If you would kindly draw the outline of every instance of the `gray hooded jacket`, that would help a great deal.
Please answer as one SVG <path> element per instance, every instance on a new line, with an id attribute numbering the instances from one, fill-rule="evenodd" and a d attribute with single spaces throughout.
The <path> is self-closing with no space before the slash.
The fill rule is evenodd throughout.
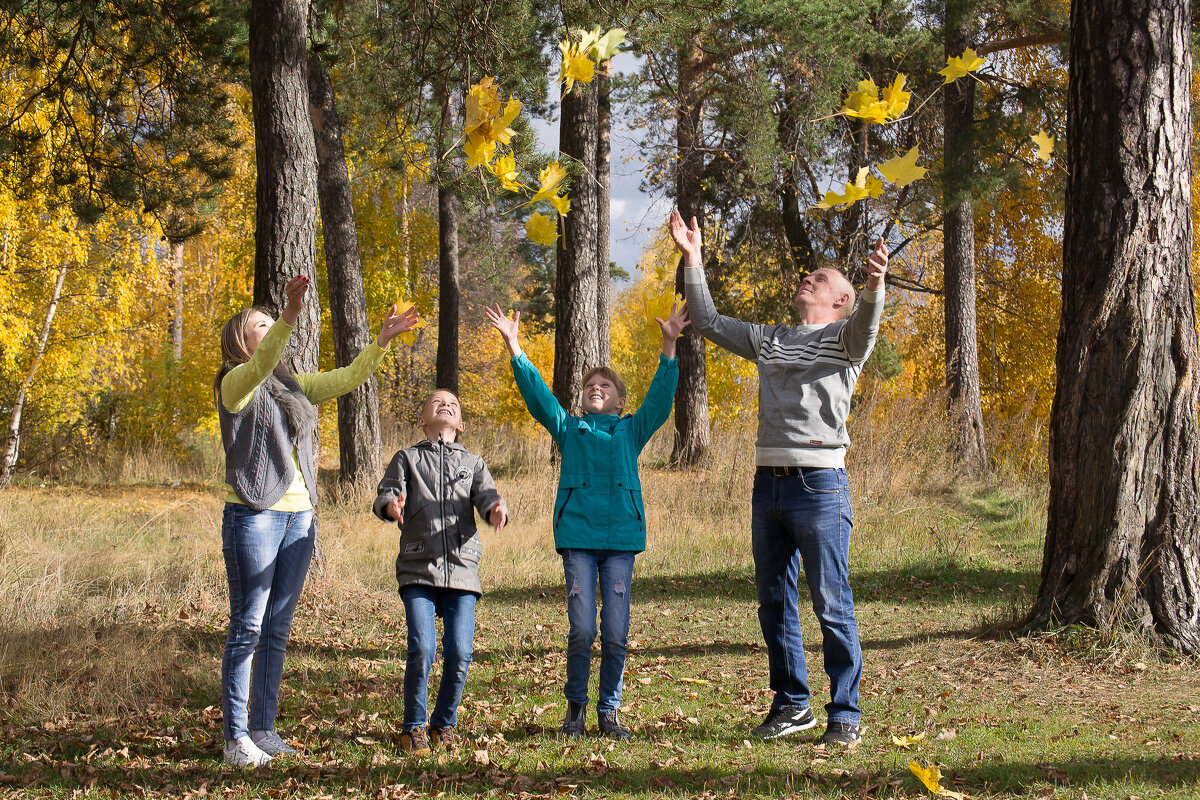
<path id="1" fill-rule="evenodd" d="M 468 591 L 482 595 L 478 569 L 482 553 L 482 543 L 475 523 L 474 510 L 485 518 L 497 501 L 504 503 L 482 458 L 469 452 L 460 443 L 425 440 L 395 453 L 379 484 L 373 510 L 380 519 L 393 522 L 386 514 L 386 506 L 403 493 L 405 500 L 396 575 L 400 588 L 414 584 Z"/>

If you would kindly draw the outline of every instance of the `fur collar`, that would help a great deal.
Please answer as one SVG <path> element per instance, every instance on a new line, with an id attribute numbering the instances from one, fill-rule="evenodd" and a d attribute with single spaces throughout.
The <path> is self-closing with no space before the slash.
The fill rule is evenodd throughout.
<path id="1" fill-rule="evenodd" d="M 317 411 L 304 394 L 299 384 L 286 366 L 280 363 L 266 380 L 264 384 L 268 392 L 279 406 L 288 422 L 293 441 L 298 443 L 316 432 L 317 424 Z"/>

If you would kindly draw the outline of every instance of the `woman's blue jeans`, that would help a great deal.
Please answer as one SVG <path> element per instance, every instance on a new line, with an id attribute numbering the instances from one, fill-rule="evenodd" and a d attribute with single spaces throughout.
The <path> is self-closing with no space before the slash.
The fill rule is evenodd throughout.
<path id="1" fill-rule="evenodd" d="M 231 740 L 248 735 L 249 730 L 273 730 L 278 709 L 278 696 L 292 620 L 314 550 L 315 530 L 312 510 L 298 512 L 258 511 L 237 503 L 226 503 L 223 516 L 222 545 L 229 587 L 230 621 L 222 664 L 222 702 L 224 739 Z"/>
<path id="2" fill-rule="evenodd" d="M 597 613 L 596 594 L 599 587 L 602 604 L 599 610 L 601 655 L 597 709 L 598 713 L 618 710 L 620 706 L 630 618 L 630 601 L 632 574 L 636 554 L 631 551 L 580 549 L 567 549 L 562 551 L 566 587 L 569 628 L 567 650 L 567 677 L 564 694 L 568 700 L 583 705 L 588 704 L 588 685 L 590 674 L 591 650 L 597 631 Z"/>
<path id="3" fill-rule="evenodd" d="M 403 729 L 408 731 L 429 725 L 440 729 L 457 725 L 457 713 L 473 654 L 473 639 L 477 597 L 473 592 L 420 585 L 408 585 L 399 589 L 405 608 L 407 628 L 407 656 L 403 686 L 405 703 Z M 437 648 L 436 614 L 443 617 L 443 671 L 433 715 L 427 718 L 428 679 Z"/>
<path id="4" fill-rule="evenodd" d="M 822 634 L 824 666 L 831 683 L 831 702 L 825 705 L 829 721 L 860 722 L 858 703 L 862 656 L 849 579 L 849 544 L 853 521 L 847 475 L 844 469 L 803 468 L 798 475 L 777 476 L 762 470 L 756 472 L 752 500 L 752 542 L 760 623 L 768 654 L 770 687 L 774 692 L 773 708 L 811 705 L 798 607 L 798 579 L 802 568 Z"/>

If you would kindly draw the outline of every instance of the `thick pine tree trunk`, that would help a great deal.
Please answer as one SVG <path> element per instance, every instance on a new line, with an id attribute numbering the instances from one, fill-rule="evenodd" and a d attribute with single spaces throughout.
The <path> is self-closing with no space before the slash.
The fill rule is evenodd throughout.
<path id="1" fill-rule="evenodd" d="M 704 338 L 690 325 L 678 340 L 679 381 L 676 392 L 674 413 L 675 437 L 671 462 L 686 465 L 695 464 L 705 457 L 711 446 L 711 439 L 707 392 Z M 703 230 L 704 218 L 701 184 L 703 165 L 702 108 L 700 62 L 703 55 L 697 46 L 680 59 L 679 91 L 680 105 L 676 113 L 678 168 L 676 179 L 676 201 L 679 212 L 688 224 L 694 216 Z M 684 295 L 683 263 L 681 259 L 676 276 L 676 293 Z"/>
<path id="2" fill-rule="evenodd" d="M 971 182 L 975 168 L 974 127 L 975 79 L 968 77 L 944 86 L 944 133 L 945 173 L 943 177 L 944 237 L 944 278 L 945 360 L 946 382 L 957 451 L 960 462 L 970 471 L 986 470 L 987 458 L 982 417 L 976 322 L 974 210 Z M 974 45 L 975 12 L 973 0 L 948 0 L 946 8 L 944 44 L 947 57 L 961 55 L 965 48 Z"/>
<path id="3" fill-rule="evenodd" d="M 318 56 L 314 54 L 309 59 L 308 85 L 311 117 L 318 162 L 318 191 L 328 286 L 331 330 L 336 367 L 346 367 L 372 340 L 367 310 L 351 189 L 333 85 Z M 337 399 L 340 474 L 342 482 L 357 483 L 377 480 L 382 468 L 377 385 L 374 375 L 363 384 Z"/>
<path id="4" fill-rule="evenodd" d="M 597 254 L 598 209 L 595 185 L 596 167 L 598 97 L 595 87 L 577 82 L 571 91 L 562 97 L 560 120 L 560 151 L 564 159 L 575 166 L 570 192 L 571 211 L 561 222 L 561 234 L 558 241 L 555 286 L 555 358 L 552 389 L 559 402 L 568 410 L 577 410 L 582 376 L 588 368 L 608 364 L 600 360 L 598 307 Z"/>
<path id="5" fill-rule="evenodd" d="M 459 389 L 459 335 L 460 313 L 459 257 L 458 201 L 453 189 L 447 188 L 448 177 L 443 164 L 443 175 L 437 190 L 438 212 L 439 259 L 438 342 L 436 361 L 436 386 L 458 394 Z M 443 86 L 441 90 L 442 112 L 439 140 L 439 152 L 445 154 L 449 148 L 448 143 L 452 122 L 449 92 Z"/>
<path id="6" fill-rule="evenodd" d="M 317 162 L 308 100 L 306 40 L 308 3 L 304 0 L 252 0 L 249 18 L 249 58 L 257 166 L 254 301 L 279 313 L 285 304 L 284 287 L 290 278 L 301 274 L 313 281 L 288 350 L 289 363 L 295 372 L 315 372 L 318 368 L 320 302 L 316 292 L 315 257 L 315 234 L 317 207 Z"/>
<path id="7" fill-rule="evenodd" d="M 1063 274 L 1063 308 L 1057 348 L 1057 386 L 1051 417 L 1049 514 L 1040 590 L 1027 626 L 1032 629 L 1072 623 L 1132 626 L 1185 653 L 1200 653 L 1200 526 L 1200 464 L 1197 447 L 1197 335 L 1190 262 L 1192 246 L 1189 4 L 1183 0 L 1074 0 L 1072 7 L 1067 123 L 1067 180 Z"/>
<path id="8" fill-rule="evenodd" d="M 611 59 L 598 64 L 595 81 L 597 96 L 597 143 L 596 166 L 597 244 L 596 255 L 597 293 L 598 362 L 604 364 L 611 363 L 610 329 L 611 325 L 611 303 L 610 252 L 611 226 L 610 210 L 611 200 L 611 104 L 610 100 L 611 80 Z"/>

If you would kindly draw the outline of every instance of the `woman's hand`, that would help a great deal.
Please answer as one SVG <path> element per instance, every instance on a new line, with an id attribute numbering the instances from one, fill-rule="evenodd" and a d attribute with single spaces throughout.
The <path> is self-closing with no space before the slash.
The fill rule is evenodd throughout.
<path id="1" fill-rule="evenodd" d="M 309 279 L 303 276 L 296 276 L 289 280 L 284 289 L 285 299 L 285 306 L 280 315 L 281 319 L 290 326 L 295 326 L 303 307 L 304 296 L 309 287 Z"/>
<path id="2" fill-rule="evenodd" d="M 484 313 L 489 323 L 498 330 L 513 356 L 518 356 L 522 352 L 518 342 L 518 335 L 520 312 L 516 310 L 512 318 L 506 316 L 497 303 L 494 308 L 484 305 Z"/>
<path id="3" fill-rule="evenodd" d="M 378 346 L 382 349 L 386 349 L 395 336 L 411 331 L 420 320 L 420 315 L 415 305 L 411 306 L 402 313 L 397 313 L 398 307 L 394 303 L 390 308 L 380 329 L 377 339 Z"/>

